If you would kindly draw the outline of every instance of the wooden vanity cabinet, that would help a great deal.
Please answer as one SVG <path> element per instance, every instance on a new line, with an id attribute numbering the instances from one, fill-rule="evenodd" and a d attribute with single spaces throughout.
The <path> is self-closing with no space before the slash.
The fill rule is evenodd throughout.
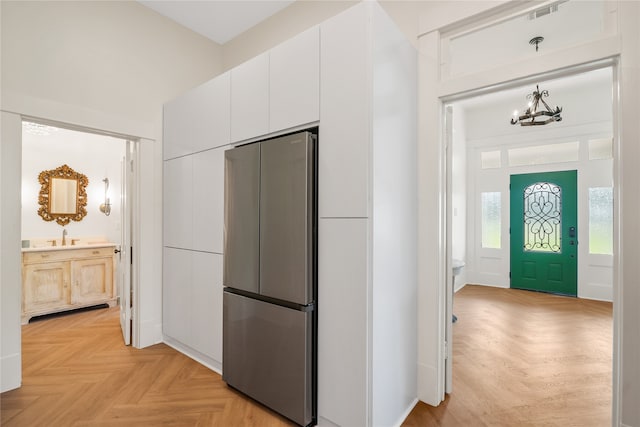
<path id="1" fill-rule="evenodd" d="M 23 289 L 22 324 L 27 323 L 31 317 L 100 304 L 106 303 L 111 306 L 115 305 L 116 297 L 114 290 L 114 246 L 107 247 L 35 251 L 22 253 L 22 277 Z"/>

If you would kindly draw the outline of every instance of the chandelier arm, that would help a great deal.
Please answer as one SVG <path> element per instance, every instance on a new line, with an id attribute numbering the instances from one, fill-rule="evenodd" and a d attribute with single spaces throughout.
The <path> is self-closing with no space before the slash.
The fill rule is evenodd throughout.
<path id="1" fill-rule="evenodd" d="M 541 100 L 542 102 L 548 111 L 553 113 L 555 111 L 553 110 L 552 110 L 546 102 L 542 99 Z"/>

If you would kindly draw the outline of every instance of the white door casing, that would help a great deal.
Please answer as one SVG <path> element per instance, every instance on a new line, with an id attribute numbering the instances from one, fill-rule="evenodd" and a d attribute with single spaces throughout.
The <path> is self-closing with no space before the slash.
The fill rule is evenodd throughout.
<path id="1" fill-rule="evenodd" d="M 117 258 L 117 270 L 118 290 L 120 313 L 120 323 L 125 345 L 131 345 L 132 332 L 131 293 L 131 250 L 132 246 L 131 241 L 131 197 L 133 161 L 131 157 L 131 152 L 133 143 L 128 140 L 126 144 L 125 155 L 122 160 L 121 167 L 121 235 L 119 251 Z"/>

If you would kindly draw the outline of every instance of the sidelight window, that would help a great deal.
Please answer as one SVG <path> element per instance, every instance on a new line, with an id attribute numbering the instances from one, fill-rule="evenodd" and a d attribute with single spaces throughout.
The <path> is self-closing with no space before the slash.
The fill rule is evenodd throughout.
<path id="1" fill-rule="evenodd" d="M 589 252 L 592 254 L 600 254 L 613 255 L 613 189 L 610 187 L 599 187 L 597 188 L 589 188 Z"/>
<path id="2" fill-rule="evenodd" d="M 482 239 L 482 247 L 484 248 L 501 249 L 501 192 L 481 192 L 481 199 L 482 221 L 481 225 Z"/>

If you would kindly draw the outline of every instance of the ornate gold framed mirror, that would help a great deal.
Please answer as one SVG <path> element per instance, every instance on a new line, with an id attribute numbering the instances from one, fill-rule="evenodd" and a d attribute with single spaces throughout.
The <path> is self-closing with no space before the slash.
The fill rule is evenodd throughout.
<path id="1" fill-rule="evenodd" d="M 41 187 L 38 200 L 40 207 L 37 213 L 46 221 L 55 221 L 62 226 L 68 224 L 70 220 L 77 221 L 81 221 L 87 213 L 86 207 L 87 203 L 87 199 L 86 188 L 88 184 L 88 178 L 83 174 L 75 171 L 66 164 L 52 170 L 42 171 L 38 177 Z"/>

